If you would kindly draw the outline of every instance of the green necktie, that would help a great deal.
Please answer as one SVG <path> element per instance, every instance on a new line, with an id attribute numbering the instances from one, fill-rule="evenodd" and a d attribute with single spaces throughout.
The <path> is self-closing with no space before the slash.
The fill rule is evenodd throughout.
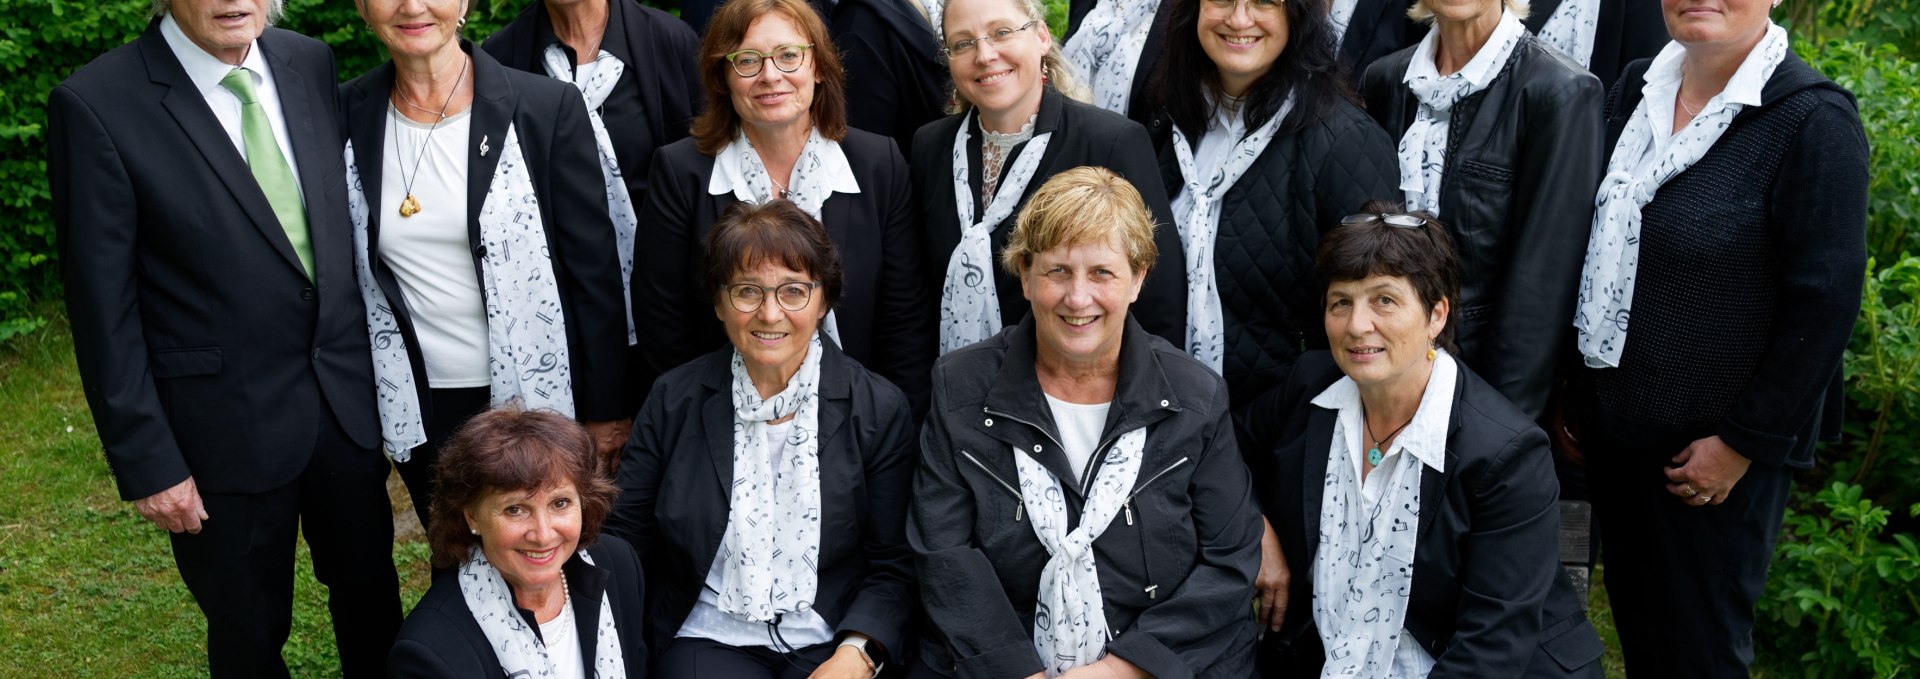
<path id="1" fill-rule="evenodd" d="M 290 167 L 276 139 L 267 113 L 257 96 L 249 72 L 243 68 L 235 68 L 221 81 L 221 85 L 237 96 L 242 103 L 242 139 L 251 173 L 269 201 L 305 271 L 311 274 L 314 265 L 307 223 L 300 194 Z"/>

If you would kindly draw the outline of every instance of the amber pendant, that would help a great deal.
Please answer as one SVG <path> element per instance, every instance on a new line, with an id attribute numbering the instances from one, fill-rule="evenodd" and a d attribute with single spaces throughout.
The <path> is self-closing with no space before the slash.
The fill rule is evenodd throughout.
<path id="1" fill-rule="evenodd" d="M 413 216 L 421 211 L 421 207 L 418 201 L 410 192 L 403 200 L 400 205 L 398 211 L 400 215 L 404 218 Z"/>

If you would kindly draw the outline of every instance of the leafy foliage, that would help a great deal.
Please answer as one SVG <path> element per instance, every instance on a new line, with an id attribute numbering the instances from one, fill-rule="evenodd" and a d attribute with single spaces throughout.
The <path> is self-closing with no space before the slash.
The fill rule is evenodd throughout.
<path id="1" fill-rule="evenodd" d="M 1816 48 L 1805 42 L 1796 46 L 1812 66 L 1855 94 L 1870 145 L 1869 254 L 1890 263 L 1909 253 L 1920 253 L 1920 147 L 1911 142 L 1920 136 L 1920 110 L 1913 103 L 1920 100 L 1920 62 L 1902 54 L 1894 45 L 1835 41 Z"/>
<path id="2" fill-rule="evenodd" d="M 1912 535 L 1895 533 L 1890 541 L 1881 539 L 1892 512 L 1863 497 L 1861 486 L 1836 482 L 1814 496 L 1814 507 L 1808 511 L 1789 511 L 1784 523 L 1789 537 L 1777 550 L 1762 607 L 1762 637 L 1771 641 L 1773 653 L 1794 659 L 1804 676 L 1908 676 L 1920 668 L 1920 597 L 1920 547 Z M 1908 516 L 1920 515 L 1920 503 L 1908 509 Z"/>

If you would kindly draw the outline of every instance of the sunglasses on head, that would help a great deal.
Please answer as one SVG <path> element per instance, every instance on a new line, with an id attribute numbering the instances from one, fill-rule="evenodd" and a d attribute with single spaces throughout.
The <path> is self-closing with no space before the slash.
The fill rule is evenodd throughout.
<path id="1" fill-rule="evenodd" d="M 1343 217 L 1340 222 L 1342 225 L 1365 224 L 1376 222 L 1384 222 L 1390 226 L 1401 228 L 1416 229 L 1424 229 L 1431 223 L 1428 218 L 1412 214 L 1402 213 L 1361 213 Z"/>

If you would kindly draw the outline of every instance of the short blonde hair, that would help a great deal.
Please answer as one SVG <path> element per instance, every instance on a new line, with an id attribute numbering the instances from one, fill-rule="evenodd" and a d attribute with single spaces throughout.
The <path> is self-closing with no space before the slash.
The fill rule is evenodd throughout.
<path id="1" fill-rule="evenodd" d="M 1430 7 L 1426 4 L 1427 0 L 1415 0 L 1408 10 L 1406 15 L 1411 19 L 1420 23 L 1431 24 L 1435 21 L 1435 16 Z M 1503 0 L 1505 9 L 1515 15 L 1516 18 L 1524 21 L 1530 13 L 1530 4 L 1524 0 Z"/>
<path id="2" fill-rule="evenodd" d="M 1130 266 L 1136 274 L 1150 270 L 1159 255 L 1154 238 L 1155 223 L 1139 192 L 1130 182 L 1104 167 L 1081 166 L 1056 174 L 1038 189 L 1020 212 L 1015 228 L 1001 254 L 1001 266 L 1013 276 L 1020 277 L 1035 255 L 1057 247 L 1106 242 L 1116 234 L 1120 237 Z"/>

